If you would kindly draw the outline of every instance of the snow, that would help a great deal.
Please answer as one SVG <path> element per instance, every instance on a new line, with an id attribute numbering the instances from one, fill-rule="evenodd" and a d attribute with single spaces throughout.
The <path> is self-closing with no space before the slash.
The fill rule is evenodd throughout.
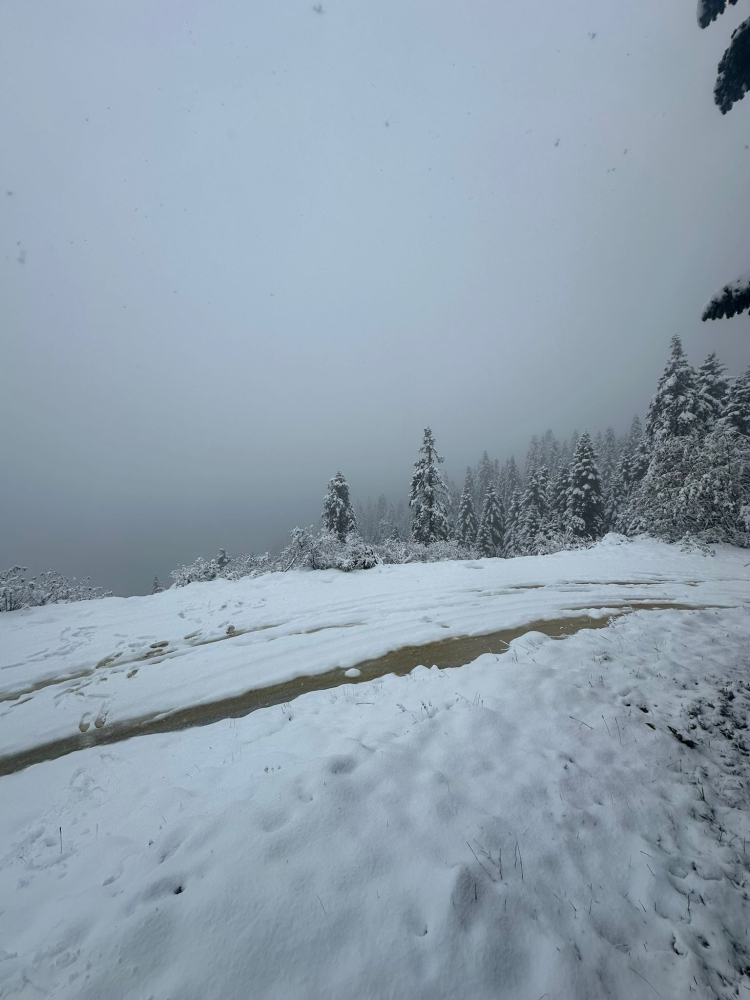
<path id="1" fill-rule="evenodd" d="M 79 750 L 0 778 L 0 996 L 122 1000 L 244 1000 L 252 998 L 563 998 L 727 997 L 747 987 L 747 857 L 750 817 L 745 781 L 750 581 L 747 552 L 723 547 L 714 559 L 645 540 L 622 545 L 612 535 L 590 550 L 523 559 L 386 567 L 361 573 L 292 573 L 230 583 L 219 581 L 143 598 L 41 608 L 0 616 L 3 691 L 43 684 L 25 700 L 1 701 L 3 753 L 42 742 L 106 707 L 105 727 L 118 720 L 337 666 L 344 669 L 398 647 L 581 613 L 639 599 L 690 604 L 700 610 L 637 610 L 604 627 L 558 639 L 527 631 L 504 655 L 486 654 L 456 670 L 419 667 L 409 675 L 342 685 L 211 725 Z M 121 650 L 120 659 L 60 685 L 47 682 L 74 674 Z M 169 652 L 137 659 L 165 639 Z M 198 629 L 206 644 L 192 647 L 184 637 Z"/>

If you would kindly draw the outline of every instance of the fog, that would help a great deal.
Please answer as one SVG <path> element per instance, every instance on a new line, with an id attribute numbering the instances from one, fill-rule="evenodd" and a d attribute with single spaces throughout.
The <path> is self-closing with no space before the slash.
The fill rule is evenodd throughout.
<path id="1" fill-rule="evenodd" d="M 733 9 L 703 33 L 682 0 L 521 4 L 406 0 L 289 2 L 134 0 L 119 4 L 42 2 L 3 5 L 1 18 L 0 299 L 2 306 L 3 511 L 0 562 L 85 576 L 121 594 L 145 592 L 154 574 L 224 546 L 233 553 L 277 545 L 292 525 L 316 521 L 328 478 L 340 467 L 357 498 L 405 495 L 424 425 L 431 424 L 448 472 L 457 477 L 482 454 L 522 458 L 530 434 L 627 426 L 634 412 L 644 413 L 676 332 L 696 364 L 714 348 L 735 375 L 750 362 L 748 318 L 702 325 L 700 311 L 715 289 L 747 268 L 750 100 L 723 118 L 711 101 L 716 65 L 742 12 Z"/>

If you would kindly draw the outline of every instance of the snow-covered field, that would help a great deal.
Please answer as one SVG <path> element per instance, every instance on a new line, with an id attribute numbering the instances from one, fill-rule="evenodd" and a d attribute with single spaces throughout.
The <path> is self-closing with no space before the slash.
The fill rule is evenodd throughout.
<path id="1" fill-rule="evenodd" d="M 536 558 L 386 567 L 361 573 L 296 573 L 198 585 L 150 597 L 34 609 L 0 616 L 0 762 L 72 735 L 106 733 L 108 728 L 277 683 L 341 668 L 341 686 L 211 725 L 80 749 L 0 777 L 0 997 L 49 997 L 89 1000 L 245 1000 L 249 998 L 555 998 L 732 997 L 750 992 L 747 883 L 750 834 L 746 732 L 750 702 L 750 553 L 725 547 L 713 558 L 652 542 L 621 543 L 610 537 L 591 550 Z M 534 630 L 513 641 L 505 654 L 488 653 L 454 671 L 419 666 L 411 675 L 350 684 L 343 671 L 403 646 L 590 614 L 598 618 L 640 603 L 688 605 L 696 610 L 634 610 L 605 627 L 554 640 Z"/>

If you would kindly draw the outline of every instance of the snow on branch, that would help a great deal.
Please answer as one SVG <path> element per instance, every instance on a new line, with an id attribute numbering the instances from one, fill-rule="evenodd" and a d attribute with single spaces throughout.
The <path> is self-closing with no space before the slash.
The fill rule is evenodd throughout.
<path id="1" fill-rule="evenodd" d="M 723 14 L 728 3 L 732 5 L 736 4 L 738 0 L 698 0 L 698 21 L 701 28 L 705 28 L 722 14 Z"/>
<path id="2" fill-rule="evenodd" d="M 704 310 L 702 317 L 702 321 L 726 318 L 730 318 L 750 308 L 750 271 L 726 286 L 713 297 Z"/>
<path id="3" fill-rule="evenodd" d="M 719 63 L 717 79 L 714 90 L 714 98 L 723 115 L 727 113 L 735 103 L 741 100 L 750 88 L 750 18 L 740 24 L 732 34 L 730 44 Z"/>

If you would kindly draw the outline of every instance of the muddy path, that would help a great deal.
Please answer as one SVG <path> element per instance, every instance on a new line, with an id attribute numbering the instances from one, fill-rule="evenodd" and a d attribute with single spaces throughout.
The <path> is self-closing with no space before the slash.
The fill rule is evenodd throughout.
<path id="1" fill-rule="evenodd" d="M 0 776 L 11 774 L 34 764 L 54 759 L 83 749 L 120 742 L 134 737 L 172 732 L 192 727 L 209 725 L 225 719 L 241 717 L 259 709 L 287 703 L 308 692 L 331 689 L 342 685 L 367 683 L 387 674 L 406 675 L 420 665 L 449 669 L 469 663 L 484 653 L 503 654 L 511 642 L 530 632 L 538 632 L 555 639 L 563 639 L 585 629 L 605 629 L 613 620 L 636 611 L 701 610 L 715 606 L 657 602 L 615 600 L 598 608 L 587 606 L 585 610 L 605 612 L 597 618 L 589 614 L 529 622 L 516 627 L 473 636 L 448 638 L 423 645 L 405 646 L 379 657 L 363 661 L 348 669 L 339 667 L 324 673 L 303 676 L 278 684 L 248 690 L 240 694 L 169 711 L 154 712 L 137 717 L 112 721 L 12 754 L 0 756 Z"/>

